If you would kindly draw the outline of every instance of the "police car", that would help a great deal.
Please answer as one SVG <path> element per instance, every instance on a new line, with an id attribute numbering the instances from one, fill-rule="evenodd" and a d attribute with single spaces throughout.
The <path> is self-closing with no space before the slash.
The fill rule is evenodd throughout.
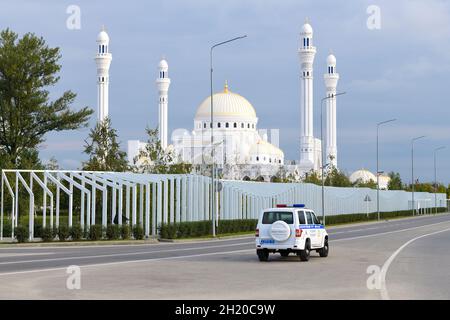
<path id="1" fill-rule="evenodd" d="M 260 261 L 267 261 L 270 253 L 280 252 L 281 256 L 286 257 L 291 253 L 298 255 L 301 261 L 308 261 L 310 257 L 310 251 L 317 251 L 321 257 L 327 257 L 329 252 L 328 235 L 324 227 L 319 221 L 314 212 L 310 209 L 306 208 L 304 204 L 295 204 L 291 206 L 279 204 L 274 208 L 264 209 L 259 216 L 256 232 L 256 249 L 257 255 Z"/>

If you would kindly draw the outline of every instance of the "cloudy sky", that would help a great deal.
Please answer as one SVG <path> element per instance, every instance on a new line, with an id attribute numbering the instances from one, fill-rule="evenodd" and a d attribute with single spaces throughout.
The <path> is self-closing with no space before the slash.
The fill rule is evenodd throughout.
<path id="1" fill-rule="evenodd" d="M 414 136 L 427 135 L 424 139 L 416 144 L 415 170 L 420 181 L 433 179 L 433 149 L 442 145 L 448 146 L 438 154 L 439 180 L 450 183 L 450 102 L 445 93 L 449 92 L 450 54 L 450 2 L 442 0 L 357 1 L 241 0 L 216 1 L 212 0 L 131 1 L 67 1 L 1 0 L 0 28 L 10 28 L 19 33 L 32 32 L 44 37 L 50 45 L 60 47 L 62 54 L 61 82 L 50 90 L 55 98 L 68 88 L 78 94 L 74 109 L 89 106 L 96 110 L 96 70 L 94 59 L 97 34 L 104 24 L 111 38 L 110 47 L 113 57 L 110 73 L 110 116 L 125 149 L 127 139 L 145 139 L 144 127 L 157 125 L 157 94 L 155 84 L 158 62 L 163 55 L 167 58 L 172 82 L 169 94 L 169 131 L 179 128 L 192 129 L 195 111 L 200 102 L 209 95 L 209 47 L 214 43 L 245 34 L 248 38 L 218 49 L 215 54 L 215 87 L 218 92 L 227 78 L 231 90 L 245 96 L 256 108 L 260 128 L 280 128 L 280 145 L 287 159 L 299 159 L 299 66 L 297 52 L 300 28 L 308 16 L 314 30 L 314 41 L 317 51 L 314 68 L 315 134 L 319 136 L 320 99 L 324 96 L 323 74 L 326 70 L 325 58 L 331 49 L 337 58 L 337 69 L 341 77 L 337 90 L 348 92 L 338 99 L 338 159 L 340 168 L 349 173 L 364 167 L 375 172 L 376 122 L 397 117 L 397 122 L 382 127 L 380 138 L 381 170 L 400 172 L 405 181 L 409 183 L 411 168 L 410 141 Z M 77 131 L 50 134 L 40 149 L 43 160 L 55 156 L 63 168 L 75 170 L 86 157 L 81 153 L 89 128 Z M 69 16 L 66 9 L 71 5 L 78 5 L 81 11 L 81 29 L 69 30 L 65 24 Z M 379 6 L 381 14 L 381 29 L 369 29 L 367 8 L 371 5 Z"/>

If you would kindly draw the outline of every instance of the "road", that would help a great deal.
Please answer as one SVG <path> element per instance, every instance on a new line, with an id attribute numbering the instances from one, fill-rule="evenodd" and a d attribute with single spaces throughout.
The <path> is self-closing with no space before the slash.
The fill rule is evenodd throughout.
<path id="1" fill-rule="evenodd" d="M 137 245 L 61 247 L 0 247 L 0 299 L 450 299 L 450 213 L 342 227 L 329 228 L 330 240 L 330 256 L 324 259 L 313 253 L 309 262 L 301 262 L 294 254 L 284 259 L 278 254 L 271 255 L 269 262 L 259 262 L 255 253 L 254 238 L 250 236 L 229 239 L 176 243 L 164 243 Z M 67 289 L 67 266 L 79 266 L 81 271 L 81 289 Z"/>

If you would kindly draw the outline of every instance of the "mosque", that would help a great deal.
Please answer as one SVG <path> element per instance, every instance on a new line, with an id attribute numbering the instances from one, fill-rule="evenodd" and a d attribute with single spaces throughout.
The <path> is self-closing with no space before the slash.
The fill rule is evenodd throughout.
<path id="1" fill-rule="evenodd" d="M 211 117 L 211 97 L 206 97 L 198 106 L 193 121 L 192 131 L 177 129 L 171 135 L 171 144 L 168 140 L 168 118 L 170 77 L 168 62 L 164 59 L 159 62 L 156 83 L 158 94 L 158 122 L 159 136 L 162 148 L 173 151 L 178 161 L 189 162 L 196 167 L 215 162 L 222 177 L 228 179 L 270 181 L 281 174 L 290 175 L 295 179 L 300 179 L 313 170 L 318 172 L 322 165 L 322 141 L 313 135 L 313 117 L 314 107 L 313 96 L 314 72 L 313 68 L 316 49 L 313 43 L 313 29 L 307 20 L 300 31 L 300 44 L 298 50 L 300 66 L 300 88 L 299 151 L 299 159 L 295 161 L 286 161 L 283 151 L 279 147 L 279 134 L 277 130 L 258 128 L 258 119 L 255 107 L 246 99 L 225 82 L 223 90 L 213 95 L 213 117 Z M 326 124 L 325 131 L 326 143 L 325 148 L 327 164 L 337 167 L 336 120 L 336 89 L 339 78 L 336 68 L 336 57 L 331 53 L 324 64 L 324 84 L 326 88 Z M 97 73 L 99 121 L 108 116 L 108 102 L 109 68 L 112 58 L 109 48 L 109 37 L 104 29 L 97 37 L 98 51 L 96 57 Z M 145 148 L 145 143 L 138 140 L 128 140 L 128 160 L 133 164 L 140 149 Z"/>

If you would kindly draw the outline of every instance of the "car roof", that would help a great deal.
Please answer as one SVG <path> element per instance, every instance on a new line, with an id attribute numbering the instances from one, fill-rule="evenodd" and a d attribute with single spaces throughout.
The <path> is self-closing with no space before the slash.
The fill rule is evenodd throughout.
<path id="1" fill-rule="evenodd" d="M 301 207 L 278 207 L 274 208 L 267 208 L 262 211 L 278 211 L 295 210 L 300 210 L 309 211 L 313 211 L 312 209 Z"/>

